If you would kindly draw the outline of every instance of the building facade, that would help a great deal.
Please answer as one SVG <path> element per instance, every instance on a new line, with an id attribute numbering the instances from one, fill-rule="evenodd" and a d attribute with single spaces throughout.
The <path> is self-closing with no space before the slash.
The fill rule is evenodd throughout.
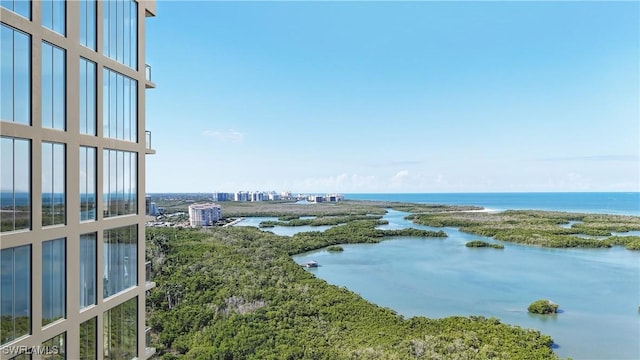
<path id="1" fill-rule="evenodd" d="M 145 119 L 145 89 L 155 87 L 150 78 L 150 68 L 145 63 L 145 18 L 156 16 L 155 0 L 55 0 L 51 1 L 1 0 L 0 5 L 1 39 L 0 158 L 0 359 L 147 359 L 155 352 L 146 343 L 145 310 L 145 292 L 153 286 L 145 277 L 145 154 L 153 154 Z"/>
<path id="2" fill-rule="evenodd" d="M 216 204 L 210 203 L 204 204 L 193 204 L 189 206 L 189 220 L 192 227 L 208 226 L 212 226 L 218 221 L 222 218 L 222 213 L 221 206 Z"/>

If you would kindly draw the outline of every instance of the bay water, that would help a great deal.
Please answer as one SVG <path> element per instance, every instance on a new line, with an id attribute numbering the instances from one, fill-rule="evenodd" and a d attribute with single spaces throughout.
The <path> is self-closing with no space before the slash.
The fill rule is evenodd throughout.
<path id="1" fill-rule="evenodd" d="M 320 267 L 308 270 L 332 284 L 346 287 L 372 302 L 390 308 L 407 317 L 419 315 L 434 318 L 476 315 L 499 318 L 501 322 L 539 330 L 554 338 L 554 351 L 560 356 L 578 359 L 640 359 L 640 252 L 615 247 L 608 249 L 550 249 L 500 242 L 489 238 L 463 233 L 454 228 L 443 228 L 449 235 L 447 239 L 395 238 L 376 244 L 345 244 L 343 253 L 335 253 L 319 250 L 292 257 L 296 262 L 319 261 Z M 552 195 L 563 206 L 553 207 L 548 197 L 528 205 L 525 200 L 536 196 L 524 194 L 524 200 L 515 195 L 473 194 L 466 200 L 462 194 L 442 194 L 434 199 L 433 194 L 374 194 L 346 195 L 347 199 L 354 198 L 376 200 L 481 205 L 495 210 L 514 209 L 533 209 L 638 215 L 637 192 L 618 197 L 623 200 L 604 206 L 598 199 L 617 197 L 620 193 L 596 193 L 597 195 L 565 193 Z M 526 310 L 532 301 L 542 298 L 552 300 L 560 305 L 560 313 L 552 316 L 531 315 Z M 390 223 L 380 228 L 397 229 L 411 227 L 430 230 L 441 229 L 418 225 L 404 219 L 407 213 L 389 210 L 385 218 Z M 504 250 L 489 248 L 466 248 L 465 242 L 477 239 L 504 244 Z M 516 200 L 509 204 L 508 197 Z"/>

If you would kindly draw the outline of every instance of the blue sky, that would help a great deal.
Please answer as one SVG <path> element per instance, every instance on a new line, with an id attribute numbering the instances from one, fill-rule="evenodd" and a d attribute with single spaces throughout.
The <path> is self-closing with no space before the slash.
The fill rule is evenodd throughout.
<path id="1" fill-rule="evenodd" d="M 205 192 L 247 190 L 289 190 L 295 192 L 468 192 L 529 191 L 638 191 L 640 186 L 640 64 L 640 8 L 638 2 L 363 2 L 267 2 L 157 1 L 157 18 L 147 18 L 147 57 L 157 89 L 147 90 L 147 129 L 152 131 L 156 155 L 147 156 L 147 192 Z"/>

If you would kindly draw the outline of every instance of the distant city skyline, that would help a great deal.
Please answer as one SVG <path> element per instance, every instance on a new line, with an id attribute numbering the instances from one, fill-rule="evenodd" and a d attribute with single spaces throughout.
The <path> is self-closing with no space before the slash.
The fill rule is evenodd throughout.
<path id="1" fill-rule="evenodd" d="M 212 192 L 239 189 L 279 189 L 305 193 L 487 192 L 640 191 L 640 69 L 640 5 L 636 2 L 271 2 L 161 1 L 157 3 L 158 17 L 147 22 L 148 30 L 156 35 L 147 41 L 146 55 L 157 89 L 147 94 L 147 122 L 157 154 L 147 159 L 147 191 L 151 193 L 172 192 Z"/>

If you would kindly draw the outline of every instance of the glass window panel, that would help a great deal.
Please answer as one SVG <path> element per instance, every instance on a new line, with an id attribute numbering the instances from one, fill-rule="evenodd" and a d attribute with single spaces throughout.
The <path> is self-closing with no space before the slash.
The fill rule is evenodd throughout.
<path id="1" fill-rule="evenodd" d="M 104 267 L 103 276 L 103 294 L 104 298 L 111 296 L 129 288 L 137 285 L 137 227 L 134 225 L 120 228 L 107 230 L 104 231 L 103 260 Z"/>
<path id="2" fill-rule="evenodd" d="M 66 94 L 65 95 L 66 87 L 66 74 L 65 51 L 62 49 L 54 47 L 53 67 L 53 98 L 54 108 L 53 106 L 54 126 L 55 129 L 65 130 L 66 126 L 65 122 L 66 114 L 66 100 L 65 102 Z"/>
<path id="3" fill-rule="evenodd" d="M 46 325 L 65 316 L 66 301 L 65 303 L 66 284 L 65 239 L 59 239 L 55 240 L 42 242 L 42 326 Z"/>
<path id="4" fill-rule="evenodd" d="M 54 26 L 53 25 L 53 10 L 54 4 L 53 6 L 54 1 L 52 0 L 41 0 L 42 24 L 45 27 L 49 29 L 53 30 Z"/>
<path id="5" fill-rule="evenodd" d="M 103 101 L 104 115 L 103 119 L 104 125 L 104 136 L 132 142 L 137 141 L 137 92 L 137 83 L 135 80 L 113 71 L 106 69 L 104 71 L 104 77 L 110 79 L 104 81 L 104 94 Z"/>
<path id="6" fill-rule="evenodd" d="M 109 168 L 109 150 L 104 149 L 103 152 L 103 161 L 102 159 L 103 169 L 102 173 L 103 179 L 103 191 L 102 195 L 103 199 L 103 216 L 108 218 L 109 214 L 108 208 L 109 206 L 109 200 L 108 195 L 110 192 L 109 188 L 110 184 L 109 179 L 110 179 Z"/>
<path id="7" fill-rule="evenodd" d="M 136 356 L 137 350 L 137 298 L 134 298 L 124 303 L 104 312 L 103 321 L 104 345 L 104 351 L 103 353 L 104 359 L 128 359 Z"/>
<path id="8" fill-rule="evenodd" d="M 117 74 L 116 77 L 116 115 L 115 119 L 116 123 L 116 134 L 115 138 L 120 139 L 126 140 L 124 136 L 124 109 L 123 105 L 124 101 L 124 77 Z"/>
<path id="9" fill-rule="evenodd" d="M 43 127 L 65 130 L 66 122 L 66 105 L 65 101 L 66 77 L 65 50 L 44 42 L 42 44 L 42 123 Z"/>
<path id="10" fill-rule="evenodd" d="M 137 214 L 137 161 L 135 153 L 105 149 L 103 155 L 104 159 L 103 170 L 103 190 L 104 207 L 103 209 L 104 217 L 132 214 Z"/>
<path id="11" fill-rule="evenodd" d="M 110 80 L 109 83 L 110 88 L 109 89 L 109 133 L 108 137 L 113 138 L 117 138 L 117 126 L 118 128 L 117 119 L 117 74 L 111 70 L 109 73 Z"/>
<path id="12" fill-rule="evenodd" d="M 115 51 L 116 49 L 115 59 L 119 62 L 125 64 L 123 54 L 124 54 L 123 50 L 124 30 L 124 20 L 123 16 L 124 12 L 124 5 L 125 5 L 123 1 L 115 1 L 116 11 L 115 18 L 116 16 L 116 39 L 115 44 L 116 46 Z"/>
<path id="13" fill-rule="evenodd" d="M 45 27 L 62 35 L 66 35 L 66 0 L 41 0 L 42 18 L 42 25 Z"/>
<path id="14" fill-rule="evenodd" d="M 115 60 L 117 56 L 116 46 L 117 36 L 117 1 L 109 1 L 104 3 L 109 7 L 109 34 L 108 51 L 107 56 Z"/>
<path id="15" fill-rule="evenodd" d="M 14 121 L 14 104 L 15 100 L 14 87 L 14 82 L 13 80 L 15 71 L 14 64 L 14 31 L 12 28 L 8 27 L 3 24 L 0 31 L 1 40 L 0 47 L 0 60 L 1 64 L 0 83 L 2 87 L 2 92 L 0 114 L 0 119 L 7 121 Z"/>
<path id="16" fill-rule="evenodd" d="M 96 104 L 95 100 L 96 92 L 96 64 L 88 60 L 81 58 L 80 61 L 80 92 L 79 96 L 80 112 L 80 131 L 85 134 L 92 135 L 96 135 L 95 131 L 96 127 Z"/>
<path id="17" fill-rule="evenodd" d="M 116 187 L 117 199 L 116 201 L 118 205 L 117 208 L 118 208 L 117 213 L 119 215 L 126 214 L 125 205 L 125 179 L 127 175 L 124 171 L 125 167 L 124 159 L 125 157 L 125 152 L 117 151 L 116 154 L 117 158 L 116 159 Z"/>
<path id="18" fill-rule="evenodd" d="M 2 23 L 0 33 L 0 85 L 2 92 L 0 107 L 0 120 L 27 124 L 31 124 L 31 84 L 30 77 L 31 57 L 30 36 L 3 24 Z"/>
<path id="19" fill-rule="evenodd" d="M 96 64 L 92 62 L 88 62 L 87 77 L 88 77 L 87 82 L 88 85 L 86 94 L 87 100 L 86 106 L 87 110 L 86 118 L 87 120 L 87 134 L 96 135 L 97 123 L 97 99 L 96 101 L 97 93 L 97 68 Z"/>
<path id="20" fill-rule="evenodd" d="M 123 62 L 131 67 L 132 66 L 131 57 L 131 33 L 132 35 L 131 26 L 131 8 L 130 3 L 123 3 L 123 32 L 122 36 L 123 58 Z"/>
<path id="21" fill-rule="evenodd" d="M 43 342 L 42 345 L 42 353 L 41 358 L 44 360 L 62 360 L 66 359 L 65 355 L 66 351 L 66 333 L 63 333 Z"/>
<path id="22" fill-rule="evenodd" d="M 64 224 L 66 219 L 66 211 L 65 174 L 66 170 L 65 157 L 65 145 L 61 144 L 42 142 L 42 225 L 44 226 L 60 224 Z"/>
<path id="23" fill-rule="evenodd" d="M 104 6 L 103 10 L 104 18 L 103 24 L 104 42 L 104 47 L 103 51 L 105 55 L 123 64 L 132 68 L 137 69 L 137 2 L 130 0 L 119 0 L 115 1 L 103 2 Z"/>
<path id="24" fill-rule="evenodd" d="M 109 71 L 105 67 L 103 70 L 103 97 L 102 102 L 103 100 L 103 114 L 102 118 L 103 126 L 103 137 L 109 137 L 109 126 L 110 128 L 109 119 L 109 99 L 110 93 L 109 89 L 111 88 L 109 81 L 110 80 Z"/>
<path id="25" fill-rule="evenodd" d="M 117 182 L 118 178 L 117 167 L 117 152 L 112 150 L 109 155 L 109 176 L 110 174 L 109 183 L 109 210 L 110 216 L 115 216 L 119 215 L 117 209 L 118 200 L 117 197 Z"/>
<path id="26" fill-rule="evenodd" d="M 31 4 L 30 0 L 0 0 L 0 6 L 4 8 L 12 11 L 28 19 L 32 18 L 31 17 Z"/>
<path id="27" fill-rule="evenodd" d="M 131 209 L 131 213 L 137 213 L 137 154 L 131 152 L 130 175 L 130 187 Z"/>
<path id="28" fill-rule="evenodd" d="M 124 78 L 123 89 L 122 103 L 123 131 L 123 138 L 129 141 L 133 141 L 131 134 L 131 116 L 130 111 L 131 89 L 131 85 L 132 81 L 128 78 Z"/>
<path id="29" fill-rule="evenodd" d="M 53 5 L 54 26 L 53 30 L 62 35 L 66 35 L 66 0 L 54 0 Z"/>
<path id="30" fill-rule="evenodd" d="M 96 260 L 97 262 L 96 233 L 91 234 L 85 234 L 80 236 L 80 309 L 96 304 L 96 282 L 97 277 Z"/>
<path id="31" fill-rule="evenodd" d="M 14 82 L 13 86 L 14 92 L 14 121 L 23 124 L 31 124 L 31 50 L 30 37 L 23 33 L 16 31 L 14 34 Z"/>
<path id="32" fill-rule="evenodd" d="M 97 318 L 93 318 L 81 324 L 80 325 L 80 360 L 93 360 L 97 358 L 97 347 L 96 343 L 97 335 Z"/>
<path id="33" fill-rule="evenodd" d="M 0 170 L 0 223 L 2 232 L 25 229 L 29 229 L 31 216 L 30 207 L 30 144 L 29 140 L 18 139 L 3 137 L 0 140 L 0 155 L 1 159 Z"/>
<path id="34" fill-rule="evenodd" d="M 136 2 L 132 1 L 130 2 L 131 10 L 131 22 L 130 26 L 131 32 L 130 38 L 131 42 L 130 49 L 131 47 L 131 52 L 129 66 L 137 70 L 138 66 L 137 65 L 137 12 L 138 6 Z"/>
<path id="35" fill-rule="evenodd" d="M 31 171 L 30 142 L 29 140 L 14 139 L 14 178 L 15 200 L 15 229 L 30 229 L 31 225 Z"/>
<path id="36" fill-rule="evenodd" d="M 95 0 L 87 0 L 87 43 L 84 45 L 96 51 L 97 33 L 97 6 Z"/>
<path id="37" fill-rule="evenodd" d="M 130 106 L 131 110 L 130 111 L 130 115 L 132 134 L 131 141 L 137 142 L 137 103 L 137 81 L 131 79 L 131 93 Z"/>
<path id="38" fill-rule="evenodd" d="M 42 89 L 42 126 L 44 127 L 53 128 L 53 46 L 43 42 L 42 47 L 42 81 L 41 85 Z"/>
<path id="39" fill-rule="evenodd" d="M 30 303 L 31 297 L 31 266 L 30 245 L 0 250 L 0 317 L 2 320 L 2 325 L 0 328 L 0 345 L 11 341 L 17 338 L 30 333 L 31 325 L 31 307 Z"/>
<path id="40" fill-rule="evenodd" d="M 95 191 L 96 187 L 95 183 L 96 179 L 96 149 L 88 147 L 80 147 L 80 154 L 80 221 L 96 220 L 95 201 L 96 196 Z"/>
<path id="41" fill-rule="evenodd" d="M 88 75 L 87 72 L 88 61 L 81 58 L 79 66 L 79 118 L 80 132 L 86 135 L 88 130 L 87 117 L 87 91 L 88 87 L 87 80 Z"/>
<path id="42" fill-rule="evenodd" d="M 84 46 L 89 48 L 96 51 L 96 28 L 97 24 L 96 19 L 96 4 L 95 0 L 80 0 L 80 43 Z"/>
<path id="43" fill-rule="evenodd" d="M 88 28 L 88 11 L 87 0 L 79 0 L 79 16 L 80 38 L 80 44 L 87 46 L 88 40 L 88 36 L 87 32 Z"/>
<path id="44" fill-rule="evenodd" d="M 16 229 L 15 224 L 15 216 L 16 208 L 15 204 L 14 159 L 14 138 L 0 138 L 0 155 L 1 159 L 0 166 L 0 187 L 1 191 L 0 196 L 0 215 L 2 232 L 7 231 L 12 231 Z"/>

